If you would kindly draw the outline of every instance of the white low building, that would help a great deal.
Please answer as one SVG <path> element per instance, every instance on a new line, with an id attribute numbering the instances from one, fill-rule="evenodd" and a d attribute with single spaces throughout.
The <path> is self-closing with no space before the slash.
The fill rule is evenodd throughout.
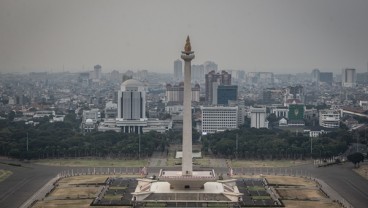
<path id="1" fill-rule="evenodd" d="M 268 122 L 266 118 L 267 116 L 266 112 L 266 108 L 256 108 L 252 107 L 250 108 L 251 120 L 251 128 L 268 128 Z"/>
<path id="2" fill-rule="evenodd" d="M 102 123 L 101 121 L 97 129 L 97 130 L 101 132 L 111 131 L 127 133 L 146 133 L 151 131 L 155 131 L 161 133 L 163 133 L 172 128 L 172 120 L 167 120 L 149 119 L 145 118 L 147 119 L 135 120 L 113 119 L 105 119 Z"/>
<path id="3" fill-rule="evenodd" d="M 287 107 L 275 107 L 277 108 L 272 108 L 271 111 L 271 113 L 275 114 L 276 117 L 279 118 L 281 117 L 288 118 L 288 114 L 289 110 Z"/>
<path id="4" fill-rule="evenodd" d="M 319 124 L 321 127 L 330 128 L 339 128 L 340 124 L 340 111 L 338 110 L 320 110 L 319 113 Z"/>
<path id="5" fill-rule="evenodd" d="M 214 107 L 201 107 L 202 113 L 202 134 L 214 133 L 238 128 L 238 107 L 231 107 L 218 106 Z"/>

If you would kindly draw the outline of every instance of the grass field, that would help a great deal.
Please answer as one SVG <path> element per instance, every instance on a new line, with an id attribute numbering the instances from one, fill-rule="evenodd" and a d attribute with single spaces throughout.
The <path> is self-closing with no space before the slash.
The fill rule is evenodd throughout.
<path id="1" fill-rule="evenodd" d="M 58 199 L 65 199 L 88 198 L 94 198 L 99 189 L 98 187 L 93 187 L 89 186 L 91 187 L 61 187 L 57 189 L 50 194 L 51 197 L 54 197 Z"/>
<path id="2" fill-rule="evenodd" d="M 34 163 L 43 165 L 56 166 L 61 166 L 80 167 L 142 167 L 147 166 L 147 160 L 130 160 L 108 159 L 45 159 L 43 160 L 38 160 L 34 161 Z"/>
<path id="3" fill-rule="evenodd" d="M 299 207 L 308 208 L 339 208 L 341 207 L 337 204 L 332 202 L 326 201 L 302 201 L 302 202 L 298 200 L 283 200 L 284 203 L 286 208 L 301 208 Z"/>
<path id="4" fill-rule="evenodd" d="M 32 208 L 76 208 L 90 208 L 91 199 L 79 199 L 75 200 L 71 199 L 73 200 L 50 200 L 38 201 L 34 206 L 33 204 Z M 127 207 L 121 206 L 98 206 L 98 208 L 125 208 Z"/>
<path id="5" fill-rule="evenodd" d="M 316 186 L 315 182 L 306 178 L 295 177 L 287 176 L 265 176 L 268 182 L 273 185 L 280 197 L 286 208 L 297 208 L 301 207 L 306 208 L 339 208 L 341 207 L 338 203 L 334 202 L 329 198 L 324 195 Z M 280 187 L 277 185 L 283 185 Z"/>
<path id="6" fill-rule="evenodd" d="M 315 186 L 315 183 L 309 179 L 296 177 L 286 176 L 277 176 L 271 175 L 266 177 L 269 184 L 278 185 L 284 185 L 286 184 L 292 186 Z"/>
<path id="7" fill-rule="evenodd" d="M 0 169 L 0 182 L 4 181 L 7 177 L 8 177 L 13 173 L 11 171 L 7 170 Z"/>
<path id="8" fill-rule="evenodd" d="M 143 176 L 139 175 L 128 175 L 130 176 L 124 175 L 84 175 L 80 176 L 77 176 L 65 178 L 64 179 L 59 181 L 59 184 L 68 184 L 72 185 L 85 184 L 92 184 L 90 185 L 104 183 L 108 177 L 121 177 L 128 178 L 130 177 L 135 178 L 139 178 Z"/>
<path id="9" fill-rule="evenodd" d="M 324 196 L 320 190 L 316 189 L 298 189 L 297 191 L 294 189 L 279 189 L 277 190 L 281 198 L 282 197 L 284 199 L 289 200 L 287 199 L 293 200 L 297 199 L 300 200 L 304 200 L 319 199 L 324 197 Z"/>
<path id="10" fill-rule="evenodd" d="M 290 167 L 305 164 L 310 163 L 310 161 L 298 160 L 233 160 L 231 161 L 227 161 L 230 163 L 231 167 Z"/>

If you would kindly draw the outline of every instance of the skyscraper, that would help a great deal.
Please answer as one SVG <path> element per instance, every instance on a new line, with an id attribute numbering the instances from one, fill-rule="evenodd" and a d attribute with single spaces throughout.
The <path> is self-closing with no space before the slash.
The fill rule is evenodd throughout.
<path id="1" fill-rule="evenodd" d="M 320 81 L 320 73 L 319 69 L 315 69 L 313 70 L 311 76 L 312 74 L 312 82 L 316 82 L 316 83 Z"/>
<path id="2" fill-rule="evenodd" d="M 175 81 L 181 81 L 183 78 L 182 65 L 182 61 L 178 59 L 174 61 L 174 77 Z"/>
<path id="3" fill-rule="evenodd" d="M 228 105 L 228 101 L 237 101 L 238 87 L 237 85 L 219 85 L 217 89 L 217 104 L 222 105 Z"/>
<path id="4" fill-rule="evenodd" d="M 204 73 L 206 74 L 212 71 L 213 71 L 217 72 L 218 68 L 218 66 L 215 62 L 211 61 L 206 61 L 204 64 Z"/>
<path id="5" fill-rule="evenodd" d="M 215 88 L 220 85 L 231 85 L 231 74 L 230 74 L 225 71 L 220 72 L 222 73 L 217 73 L 214 71 L 212 71 L 205 75 L 205 85 L 206 101 L 210 103 L 214 102 L 213 101 L 213 90 L 215 85 Z"/>
<path id="6" fill-rule="evenodd" d="M 118 91 L 118 118 L 122 118 L 125 120 L 138 120 L 144 118 L 145 118 L 145 92 L 144 87 L 142 83 L 138 81 L 133 79 L 129 79 L 121 84 L 121 90 Z"/>
<path id="7" fill-rule="evenodd" d="M 96 80 L 100 80 L 101 78 L 101 67 L 102 69 L 101 65 L 95 65 L 94 68 L 94 79 Z"/>
<path id="8" fill-rule="evenodd" d="M 356 85 L 356 69 L 351 68 L 347 68 L 342 70 L 342 86 L 345 87 L 355 87 Z"/>
<path id="9" fill-rule="evenodd" d="M 319 76 L 320 74 L 319 80 L 320 82 L 324 82 L 329 84 L 332 85 L 333 79 L 333 73 L 331 72 L 320 72 Z"/>
<path id="10" fill-rule="evenodd" d="M 145 103 L 146 105 L 145 96 L 145 92 L 144 85 L 140 81 L 133 79 L 128 79 L 121 84 L 121 90 L 118 91 L 118 109 L 117 126 L 122 128 L 122 133 L 135 133 L 139 134 L 143 133 L 143 128 L 147 126 L 146 118 L 145 113 Z"/>
<path id="11" fill-rule="evenodd" d="M 195 82 L 203 83 L 204 81 L 205 74 L 204 71 L 204 65 L 202 64 L 200 65 L 192 65 L 192 81 Z"/>

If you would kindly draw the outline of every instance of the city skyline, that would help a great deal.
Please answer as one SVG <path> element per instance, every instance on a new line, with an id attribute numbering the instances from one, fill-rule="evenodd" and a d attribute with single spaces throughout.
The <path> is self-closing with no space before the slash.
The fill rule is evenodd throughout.
<path id="1" fill-rule="evenodd" d="M 103 73 L 116 69 L 120 71 L 145 69 L 156 72 L 173 73 L 172 62 L 179 58 L 182 41 L 189 33 L 198 56 L 192 64 L 202 64 L 209 60 L 214 61 L 221 69 L 229 69 L 249 71 L 268 71 L 276 73 L 287 73 L 310 72 L 315 68 L 340 74 L 343 68 L 354 68 L 359 72 L 367 72 L 368 50 L 368 27 L 367 18 L 368 2 L 356 0 L 347 2 L 338 0 L 312 1 L 292 1 L 288 0 L 270 1 L 178 1 L 80 1 L 47 1 L 43 0 L 27 1 L 15 1 L 5 0 L 0 3 L 0 73 L 42 71 L 55 72 L 64 70 L 73 72 L 92 70 L 95 64 L 101 64 Z"/>

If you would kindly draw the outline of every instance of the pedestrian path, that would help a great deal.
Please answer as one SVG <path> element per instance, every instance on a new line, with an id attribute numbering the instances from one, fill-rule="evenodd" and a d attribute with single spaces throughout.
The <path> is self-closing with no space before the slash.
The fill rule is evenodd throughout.
<path id="1" fill-rule="evenodd" d="M 166 156 L 164 152 L 154 152 L 152 156 L 149 160 L 149 164 L 148 167 L 163 167 L 167 166 L 167 160 Z"/>

